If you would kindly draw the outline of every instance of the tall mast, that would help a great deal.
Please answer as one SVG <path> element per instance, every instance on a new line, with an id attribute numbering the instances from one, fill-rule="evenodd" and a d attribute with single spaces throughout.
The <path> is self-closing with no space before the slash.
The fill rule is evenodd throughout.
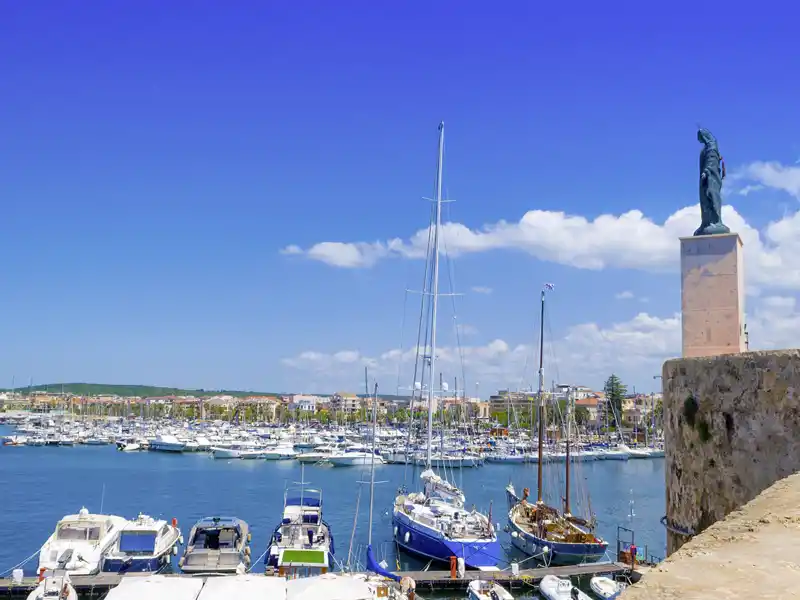
<path id="1" fill-rule="evenodd" d="M 567 517 L 571 514 L 570 507 L 570 446 L 571 430 L 572 408 L 572 403 L 573 397 L 572 392 L 572 388 L 570 387 L 567 392 L 566 409 L 566 416 L 567 420 L 566 431 L 566 463 L 565 480 L 565 498 L 564 513 Z"/>
<path id="2" fill-rule="evenodd" d="M 443 150 L 444 140 L 444 124 L 442 121 L 439 125 L 439 133 L 437 171 L 435 190 L 435 217 L 433 247 L 433 269 L 431 327 L 431 352 L 430 356 L 428 417 L 427 426 L 427 446 L 426 469 L 430 469 L 432 461 L 432 437 L 434 392 L 436 368 L 436 344 L 439 280 L 439 257 L 442 193 Z"/>
<path id="3" fill-rule="evenodd" d="M 544 423 L 544 406 L 543 387 L 544 383 L 543 362 L 544 328 L 545 290 L 543 289 L 541 293 L 540 326 L 539 360 L 538 381 L 538 405 L 537 409 L 538 431 L 537 494 L 537 503 L 541 504 L 543 501 L 543 459 Z"/>
<path id="4" fill-rule="evenodd" d="M 375 475 L 375 453 L 377 444 L 376 439 L 377 409 L 377 403 L 378 399 L 377 395 L 378 385 L 375 381 L 374 390 L 374 394 L 372 403 L 373 407 L 372 436 L 371 462 L 370 467 L 370 489 L 369 512 L 368 545 L 371 546 L 372 536 L 373 510 Z"/>

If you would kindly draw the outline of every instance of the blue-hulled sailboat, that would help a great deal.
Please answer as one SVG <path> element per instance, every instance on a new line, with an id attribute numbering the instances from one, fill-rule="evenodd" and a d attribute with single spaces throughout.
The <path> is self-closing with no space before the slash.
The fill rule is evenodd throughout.
<path id="1" fill-rule="evenodd" d="M 422 314 L 430 317 L 423 348 L 430 346 L 430 355 L 420 357 L 422 379 L 415 389 L 428 390 L 427 452 L 424 471 L 421 475 L 424 485 L 423 491 L 407 494 L 401 492 L 395 499 L 392 520 L 395 541 L 403 550 L 428 559 L 449 563 L 452 557 L 463 560 L 465 567 L 495 571 L 504 554 L 490 518 L 474 510 L 465 510 L 463 493 L 450 483 L 434 474 L 432 470 L 432 431 L 434 398 L 438 392 L 436 388 L 436 330 L 439 289 L 439 274 L 444 127 L 442 122 L 439 126 L 438 156 L 433 217 L 431 227 L 430 252 L 425 271 L 426 279 L 422 295 L 425 309 Z"/>
<path id="2" fill-rule="evenodd" d="M 537 416 L 538 428 L 537 500 L 535 504 L 528 503 L 528 489 L 523 490 L 523 495 L 520 499 L 511 483 L 506 490 L 509 507 L 509 527 L 512 543 L 518 550 L 547 564 L 566 565 L 600 561 L 605 555 L 608 543 L 594 534 L 594 519 L 586 520 L 571 514 L 570 501 L 570 465 L 571 403 L 567 401 L 567 416 L 565 492 L 563 512 L 543 502 L 543 447 L 545 435 L 544 423 L 543 364 L 545 291 L 554 287 L 548 283 L 541 293 L 541 321 L 539 347 L 539 371 Z"/>

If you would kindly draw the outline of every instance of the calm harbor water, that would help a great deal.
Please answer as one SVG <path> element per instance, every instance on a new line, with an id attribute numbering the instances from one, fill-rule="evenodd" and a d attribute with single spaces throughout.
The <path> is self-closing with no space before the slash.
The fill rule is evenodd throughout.
<path id="1" fill-rule="evenodd" d="M 185 536 L 195 521 L 204 516 L 227 515 L 242 517 L 252 527 L 254 559 L 264 551 L 281 514 L 285 485 L 300 481 L 301 469 L 296 461 L 270 461 L 214 460 L 206 454 L 120 453 L 112 446 L 77 446 L 73 447 L 0 447 L 0 501 L 4 518 L 4 542 L 0 547 L 0 571 L 4 571 L 37 551 L 62 516 L 82 508 L 134 518 L 140 512 L 156 517 L 177 518 Z M 599 461 L 580 464 L 575 470 L 575 487 L 588 489 L 600 534 L 609 541 L 609 550 L 616 547 L 617 525 L 635 529 L 637 545 L 663 557 L 665 549 L 665 533 L 659 521 L 665 510 L 664 459 L 618 461 Z M 337 559 L 346 563 L 357 503 L 359 515 L 353 546 L 354 559 L 363 563 L 367 537 L 369 486 L 357 482 L 369 480 L 369 469 L 306 466 L 304 478 L 323 491 L 324 515 L 334 531 Z M 505 486 L 512 480 L 519 491 L 524 487 L 535 488 L 536 466 L 489 464 L 480 468 L 457 470 L 453 477 L 466 493 L 467 502 L 485 511 L 493 504 L 493 520 L 505 527 Z M 417 489 L 417 473 L 402 465 L 384 465 L 376 468 L 373 543 L 377 555 L 396 569 L 397 563 L 392 537 L 391 508 L 398 486 L 405 483 L 410 490 Z M 403 569 L 419 569 L 425 565 L 401 555 L 400 562 Z M 548 465 L 547 481 L 564 467 Z M 32 574 L 36 568 L 36 559 L 26 565 L 25 571 Z M 510 547 L 508 533 L 499 533 L 505 545 Z M 9 430 L 0 428 L 0 436 Z M 264 569 L 260 563 L 253 570 Z"/>

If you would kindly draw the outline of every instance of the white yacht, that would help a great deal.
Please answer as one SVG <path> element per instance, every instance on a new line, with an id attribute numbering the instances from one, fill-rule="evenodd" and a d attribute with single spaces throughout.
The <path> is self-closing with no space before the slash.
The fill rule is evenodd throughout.
<path id="1" fill-rule="evenodd" d="M 312 451 L 301 453 L 296 456 L 297 460 L 302 463 L 311 463 L 311 464 L 327 462 L 330 457 L 339 451 L 338 447 L 331 445 L 316 446 Z"/>
<path id="2" fill-rule="evenodd" d="M 282 460 L 295 458 L 298 454 L 291 443 L 283 442 L 276 446 L 268 448 L 264 451 L 264 458 L 268 460 Z"/>
<path id="3" fill-rule="evenodd" d="M 101 566 L 102 572 L 113 572 L 126 573 L 135 572 L 158 573 L 170 564 L 171 556 L 177 553 L 177 546 L 181 540 L 181 533 L 177 526 L 176 520 L 171 524 L 164 520 L 157 520 L 147 515 L 140 514 L 137 519 L 129 522 L 120 530 L 114 543 L 102 560 Z"/>
<path id="4" fill-rule="evenodd" d="M 216 446 L 211 448 L 212 456 L 217 459 L 256 459 L 263 458 L 265 451 L 254 442 L 238 442 L 226 447 L 220 447 Z"/>
<path id="5" fill-rule="evenodd" d="M 81 508 L 78 514 L 67 515 L 59 521 L 54 532 L 41 548 L 39 555 L 39 569 L 67 571 L 71 574 L 89 575 L 99 572 L 102 559 L 115 542 L 121 529 L 127 524 L 127 520 L 120 516 L 91 514 L 86 508 Z"/>
<path id="6" fill-rule="evenodd" d="M 178 440 L 176 436 L 169 434 L 161 434 L 151 441 L 149 445 L 150 450 L 165 452 L 181 453 L 186 449 L 186 444 Z"/>
<path id="7" fill-rule="evenodd" d="M 353 447 L 337 452 L 328 457 L 327 461 L 332 465 L 336 467 L 351 466 L 370 466 L 374 463 L 376 465 L 383 465 L 384 461 L 381 455 L 376 451 L 374 452 L 364 447 Z"/>

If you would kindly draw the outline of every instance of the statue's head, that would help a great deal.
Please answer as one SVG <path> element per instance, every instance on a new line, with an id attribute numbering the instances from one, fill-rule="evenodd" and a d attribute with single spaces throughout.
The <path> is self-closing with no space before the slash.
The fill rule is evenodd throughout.
<path id="1" fill-rule="evenodd" d="M 706 145 L 716 145 L 716 139 L 710 131 L 704 128 L 699 128 L 698 130 L 697 137 L 698 141 Z"/>

